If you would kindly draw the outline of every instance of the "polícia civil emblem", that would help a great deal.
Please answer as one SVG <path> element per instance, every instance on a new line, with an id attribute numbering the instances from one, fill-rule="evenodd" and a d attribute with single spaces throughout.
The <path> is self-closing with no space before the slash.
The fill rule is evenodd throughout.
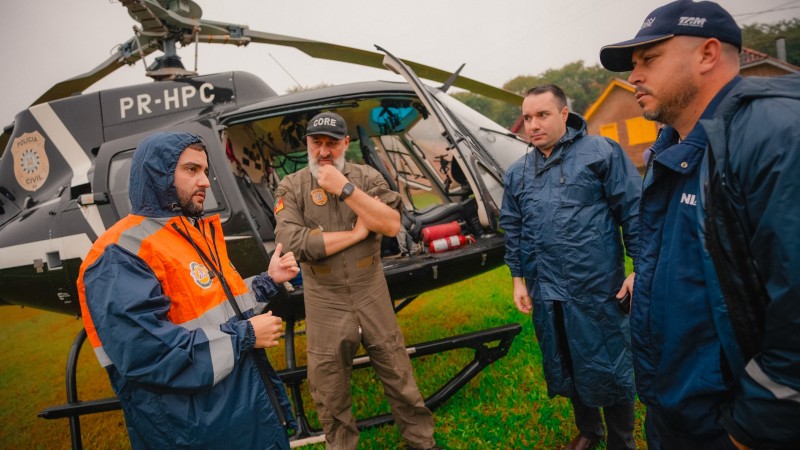
<path id="1" fill-rule="evenodd" d="M 14 174 L 19 185 L 26 190 L 32 192 L 41 188 L 46 181 L 49 175 L 49 160 L 45 151 L 45 138 L 37 131 L 30 133 L 24 133 L 19 137 L 13 141 L 11 150 L 13 155 L 14 163 Z"/>
<path id="2" fill-rule="evenodd" d="M 321 206 L 326 205 L 328 198 L 326 193 L 323 189 L 319 188 L 311 191 L 310 193 L 312 200 L 316 205 Z"/>

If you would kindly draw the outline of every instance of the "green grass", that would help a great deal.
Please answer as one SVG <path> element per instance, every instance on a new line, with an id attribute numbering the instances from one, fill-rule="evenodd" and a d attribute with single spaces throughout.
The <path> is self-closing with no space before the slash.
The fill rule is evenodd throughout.
<path id="1" fill-rule="evenodd" d="M 524 326 L 506 356 L 491 365 L 434 412 L 437 440 L 445 449 L 558 449 L 576 433 L 569 402 L 563 398 L 548 399 L 541 369 L 541 354 L 535 341 L 530 317 L 518 312 L 513 305 L 508 268 L 502 267 L 478 277 L 422 295 L 397 315 L 408 345 L 516 322 Z M 67 355 L 73 339 L 83 325 L 76 318 L 25 308 L 4 305 L 0 310 L 0 336 L 5 344 L 0 350 L 0 448 L 15 449 L 70 449 L 68 420 L 41 420 L 36 414 L 47 406 L 65 403 L 64 372 Z M 413 359 L 416 378 L 423 395 L 429 396 L 473 357 L 469 349 Z M 121 411 L 85 416 L 81 420 L 82 438 L 85 449 L 105 449 L 129 448 Z M 380 384 L 371 369 L 355 371 L 352 386 L 356 417 L 390 412 Z M 112 396 L 107 378 L 86 343 L 82 351 L 78 374 L 80 399 L 85 400 Z M 402 449 L 403 442 L 394 425 L 363 431 L 359 449 Z M 637 403 L 636 439 L 639 448 L 646 448 L 642 431 L 643 407 Z M 304 385 L 304 402 L 310 421 L 317 424 L 312 404 Z M 281 351 L 273 351 L 270 358 L 279 370 L 283 365 Z M 299 363 L 306 364 L 302 336 L 298 343 Z M 304 448 L 323 449 L 323 443 Z"/>

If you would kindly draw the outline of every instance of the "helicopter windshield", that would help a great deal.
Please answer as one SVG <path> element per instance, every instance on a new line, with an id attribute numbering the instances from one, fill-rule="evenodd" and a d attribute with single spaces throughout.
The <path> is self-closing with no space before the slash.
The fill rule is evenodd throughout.
<path id="1" fill-rule="evenodd" d="M 459 101 L 443 92 L 435 94 L 436 99 L 442 103 L 461 121 L 466 128 L 473 131 L 472 135 L 498 164 L 504 170 L 525 154 L 528 143 L 515 134 L 496 123 Z"/>

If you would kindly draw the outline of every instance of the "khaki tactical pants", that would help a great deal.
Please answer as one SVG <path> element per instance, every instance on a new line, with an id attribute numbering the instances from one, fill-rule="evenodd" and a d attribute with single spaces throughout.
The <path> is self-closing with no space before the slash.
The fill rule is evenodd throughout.
<path id="1" fill-rule="evenodd" d="M 398 327 L 385 284 L 381 286 L 370 286 L 371 292 L 360 291 L 355 294 L 333 293 L 317 301 L 311 296 L 306 296 L 306 318 L 308 345 L 308 377 L 312 395 L 324 430 L 328 449 L 356 449 L 359 437 L 359 432 L 352 414 L 350 387 L 353 359 L 361 344 L 365 346 L 375 372 L 381 380 L 395 420 L 401 434 L 411 446 L 422 448 L 434 447 L 432 414 L 425 406 L 413 375 L 410 359 L 406 351 L 403 336 Z"/>

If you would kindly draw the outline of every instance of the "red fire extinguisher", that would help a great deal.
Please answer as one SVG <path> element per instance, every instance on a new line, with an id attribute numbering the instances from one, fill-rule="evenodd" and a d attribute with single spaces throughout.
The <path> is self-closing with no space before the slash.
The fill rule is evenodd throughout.
<path id="1" fill-rule="evenodd" d="M 429 244 L 429 249 L 431 253 L 436 253 L 457 248 L 466 244 L 475 242 L 474 238 L 470 235 L 464 236 L 460 234 L 456 234 L 443 238 L 433 240 Z"/>
<path id="2" fill-rule="evenodd" d="M 457 221 L 454 221 L 449 223 L 424 227 L 421 232 L 423 240 L 423 242 L 427 244 L 435 240 L 455 235 L 461 234 L 461 228 Z"/>

